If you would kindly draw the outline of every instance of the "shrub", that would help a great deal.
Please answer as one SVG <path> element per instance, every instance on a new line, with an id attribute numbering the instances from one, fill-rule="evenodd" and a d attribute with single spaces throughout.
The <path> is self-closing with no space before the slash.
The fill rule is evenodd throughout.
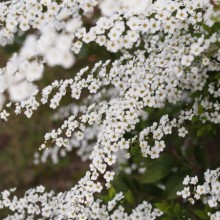
<path id="1" fill-rule="evenodd" d="M 0 208 L 8 213 L 6 219 L 164 219 L 220 219 L 219 207 L 220 195 L 218 143 L 220 116 L 219 92 L 220 50 L 220 13 L 218 1 L 200 0 L 173 1 L 169 0 L 121 0 L 117 1 L 103 0 L 66 0 L 62 1 L 42 0 L 13 0 L 0 3 L 0 44 L 7 50 L 11 49 L 13 53 L 6 65 L 0 72 L 0 103 L 2 107 L 0 114 L 1 121 L 8 121 L 14 115 L 24 114 L 28 119 L 44 105 L 54 110 L 50 119 L 58 121 L 60 126 L 45 134 L 43 142 L 34 156 L 34 164 L 46 162 L 50 156 L 55 164 L 75 148 L 82 161 L 89 161 L 89 169 L 76 185 L 64 192 L 47 191 L 44 186 L 36 186 L 28 190 L 20 198 L 15 195 L 15 189 L 5 190 L 1 193 Z M 63 79 L 54 77 L 54 81 L 43 88 L 38 81 L 50 71 L 54 71 L 56 66 L 60 66 L 64 69 L 70 69 Z"/>

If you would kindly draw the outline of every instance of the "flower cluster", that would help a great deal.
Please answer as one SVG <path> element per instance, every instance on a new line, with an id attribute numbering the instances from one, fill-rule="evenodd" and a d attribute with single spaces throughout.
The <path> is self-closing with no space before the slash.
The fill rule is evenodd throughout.
<path id="1" fill-rule="evenodd" d="M 215 170 L 209 170 L 209 169 L 204 173 L 204 177 L 205 181 L 203 184 L 199 184 L 197 176 L 191 177 L 187 176 L 185 177 L 183 182 L 184 188 L 182 191 L 177 192 L 177 194 L 188 200 L 191 204 L 195 204 L 196 199 L 197 200 L 201 200 L 211 208 L 215 208 L 214 209 L 219 207 L 220 197 L 220 183 L 219 179 L 220 175 L 220 169 L 218 168 Z M 209 213 L 209 216 L 210 214 L 212 220 L 217 220 L 219 215 L 219 214 L 218 210 L 216 213 Z"/>
<path id="2" fill-rule="evenodd" d="M 84 1 L 64 1 L 59 4 L 55 1 L 13 1 L 0 3 L 0 27 L 0 45 L 6 45 L 12 43 L 17 34 L 21 34 L 29 30 L 38 30 L 36 34 L 31 34 L 27 36 L 21 49 L 18 54 L 14 54 L 7 64 L 5 68 L 0 69 L 0 76 L 1 86 L 0 93 L 8 91 L 10 95 L 10 100 L 16 102 L 21 101 L 29 97 L 36 87 L 32 82 L 41 79 L 44 69 L 45 63 L 51 66 L 59 65 L 65 68 L 71 68 L 75 62 L 75 57 L 71 51 L 73 36 L 78 28 L 82 27 L 82 15 L 86 15 L 89 16 L 93 11 L 97 3 L 95 0 L 86 0 Z M 4 102 L 4 96 L 0 95 L 0 107 Z"/>
<path id="3" fill-rule="evenodd" d="M 186 121 L 198 120 L 204 123 L 220 124 L 219 105 L 217 99 L 219 95 L 219 80 L 215 80 L 214 74 L 220 70 L 220 51 L 219 47 L 220 36 L 218 31 L 214 32 L 208 31 L 216 21 L 220 11 L 215 10 L 208 0 L 184 1 L 161 0 L 141 2 L 140 7 L 134 8 L 124 1 L 119 1 L 117 11 L 104 11 L 108 1 L 101 1 L 100 7 L 106 16 L 102 16 L 91 28 L 86 29 L 78 16 L 71 16 L 79 13 L 80 9 L 87 13 L 96 5 L 97 1 L 64 1 L 60 4 L 48 1 L 33 1 L 23 3 L 15 1 L 11 3 L 2 3 L 2 20 L 4 24 L 0 34 L 1 43 L 5 44 L 5 39 L 12 39 L 12 35 L 19 29 L 25 31 L 31 27 L 39 29 L 39 37 L 27 37 L 25 51 L 20 56 L 31 58 L 41 56 L 40 62 L 27 60 L 16 61 L 17 66 L 7 64 L 5 77 L 9 74 L 21 76 L 25 83 L 39 79 L 42 75 L 44 62 L 51 66 L 58 65 L 68 68 L 72 66 L 75 61 L 75 54 L 79 53 L 84 44 L 94 42 L 113 53 L 119 52 L 120 59 L 97 61 L 93 68 L 86 67 L 82 69 L 72 78 L 53 82 L 40 92 L 36 89 L 28 90 L 31 94 L 30 99 L 17 88 L 12 89 L 10 80 L 9 90 L 12 101 L 20 101 L 13 104 L 8 104 L 0 114 L 0 119 L 7 121 L 11 113 L 8 109 L 14 109 L 15 114 L 23 113 L 29 118 L 41 105 L 49 103 L 50 108 L 55 109 L 59 107 L 62 99 L 70 90 L 73 102 L 80 99 L 83 92 L 88 93 L 82 107 L 72 111 L 63 118 L 63 123 L 59 128 L 45 134 L 45 142 L 39 147 L 42 152 L 41 161 L 45 162 L 50 154 L 54 162 L 58 162 L 58 154 L 65 156 L 75 145 L 84 159 L 90 159 L 90 169 L 80 181 L 69 191 L 57 194 L 41 192 L 41 196 L 36 195 L 38 188 L 28 191 L 24 198 L 18 200 L 16 196 L 11 200 L 6 200 L 8 193 L 4 193 L 2 206 L 16 212 L 14 216 L 8 218 L 21 219 L 25 216 L 31 216 L 41 215 L 46 218 L 69 219 L 138 219 L 154 219 L 162 214 L 157 210 L 152 210 L 152 206 L 146 202 L 134 209 L 131 215 L 127 214 L 121 205 L 117 209 L 113 209 L 118 200 L 122 199 L 122 195 L 118 194 L 107 206 L 96 200 L 94 195 L 101 192 L 104 186 L 108 189 L 118 169 L 113 170 L 121 152 L 127 155 L 130 147 L 133 143 L 139 142 L 142 157 L 158 158 L 165 148 L 164 136 L 172 134 L 175 129 L 180 137 L 185 137 L 188 133 L 186 126 Z M 184 102 L 184 107 L 173 116 L 165 114 L 156 122 L 140 131 L 135 129 L 141 119 L 146 118 L 146 109 L 163 109 L 167 104 L 174 105 Z M 30 17 L 26 18 L 25 23 L 18 24 L 26 10 L 30 11 Z M 180 194 L 186 199 L 191 193 L 187 187 Z M 190 184 L 197 184 L 197 177 L 189 179 Z M 35 163 L 39 162 L 40 156 L 37 152 L 35 156 Z M 190 97 L 197 92 L 202 93 L 198 98 Z M 6 14 L 10 8 L 12 14 Z M 89 140 L 93 143 L 88 147 Z M 44 205 L 38 206 L 39 202 Z"/>
<path id="4" fill-rule="evenodd" d="M 91 29 L 87 32 L 84 26 L 82 28 L 82 19 L 79 10 L 81 9 L 88 14 L 98 2 L 90 0 L 86 1 L 65 1 L 60 4 L 49 1 L 41 1 L 40 3 L 36 1 L 28 1 L 23 3 L 12 1 L 11 4 L 6 3 L 2 3 L 2 16 L 1 20 L 4 25 L 0 33 L 2 44 L 9 38 L 13 39 L 15 33 L 20 29 L 26 31 L 31 28 L 35 28 L 40 30 L 39 37 L 28 37 L 24 46 L 26 48 L 25 52 L 21 51 L 21 58 L 26 60 L 29 59 L 35 59 L 39 56 L 43 57 L 45 62 L 50 66 L 59 65 L 69 69 L 74 63 L 75 59 L 70 50 L 78 54 L 84 42 L 85 43 L 95 42 L 101 46 L 105 46 L 109 51 L 116 52 L 123 49 L 130 49 L 134 46 L 139 46 L 142 39 L 145 44 L 144 48 L 150 52 L 149 44 L 156 44 L 157 40 L 153 35 L 162 29 L 165 33 L 172 34 L 183 29 L 187 29 L 193 25 L 194 28 L 196 23 L 203 21 L 208 25 L 212 25 L 213 10 L 205 0 L 198 3 L 191 4 L 190 1 L 183 1 L 184 10 L 180 9 L 181 4 L 178 2 L 168 1 L 165 5 L 164 2 L 158 1 L 152 4 L 148 1 L 134 1 L 127 3 L 127 1 L 118 2 L 117 13 L 107 17 L 101 17 Z M 194 56 L 197 56 L 207 48 L 207 43 L 204 44 L 202 38 L 198 42 L 192 43 L 190 53 L 182 56 L 181 63 L 185 66 L 189 66 L 194 59 Z M 100 2 L 100 7 L 104 15 L 109 13 L 105 12 L 104 7 L 109 9 L 107 1 Z M 207 9 L 205 14 L 199 11 L 205 6 Z M 20 98 L 26 98 L 27 94 L 22 97 L 18 97 L 16 101 L 20 101 Z M 204 62 L 208 62 L 208 57 L 203 57 Z M 137 4 L 139 8 L 130 7 Z M 35 62 L 32 67 L 33 70 L 36 66 Z M 24 30 L 22 21 L 26 25 Z M 181 75 L 181 70 L 176 69 Z M 119 8 L 125 9 L 120 12 Z M 27 83 L 23 83 L 25 88 Z M 17 24 L 21 19 L 20 25 Z M 33 76 L 34 72 L 29 74 Z M 216 40 L 212 37 L 212 41 Z M 172 13 L 176 14 L 173 17 Z M 188 18 L 186 23 L 185 18 Z M 216 18 L 218 14 L 216 11 Z M 153 40 L 148 39 L 149 37 Z"/>
<path id="5" fill-rule="evenodd" d="M 21 31 L 27 31 L 32 28 L 37 29 L 42 29 L 46 25 L 48 25 L 59 31 L 66 28 L 70 32 L 75 28 L 74 23 L 78 21 L 76 19 L 79 14 L 79 10 L 82 10 L 84 14 L 88 14 L 92 12 L 94 8 L 93 7 L 97 4 L 97 0 L 90 0 L 76 1 L 66 0 L 61 2 L 60 4 L 55 1 L 49 0 L 44 0 L 36 1 L 38 0 L 24 1 L 18 1 L 14 0 L 0 3 L 0 13 L 1 15 L 0 20 L 1 24 L 0 37 L 0 44 L 3 45 L 10 43 L 13 39 L 16 32 Z M 64 22 L 68 17 L 69 19 L 66 27 Z"/>
<path id="6" fill-rule="evenodd" d="M 71 208 L 78 201 L 73 198 L 75 189 L 74 188 L 70 191 L 65 193 L 60 193 L 56 196 L 53 191 L 49 192 L 45 192 L 45 187 L 39 186 L 26 192 L 24 197 L 19 199 L 15 196 L 10 195 L 15 191 L 15 189 L 5 190 L 1 193 L 0 198 L 0 209 L 7 208 L 12 211 L 16 211 L 14 214 L 7 217 L 6 220 L 15 219 L 34 219 L 36 215 L 43 218 L 43 219 L 47 218 L 54 219 L 74 219 L 76 218 L 81 220 L 90 219 L 110 219 L 115 220 L 120 218 L 121 219 L 133 220 L 138 218 L 141 219 L 145 218 L 146 219 L 153 220 L 160 216 L 161 216 L 162 212 L 155 208 L 154 209 L 150 203 L 144 202 L 136 207 L 130 215 L 125 210 L 123 206 L 118 203 L 124 199 L 123 193 L 119 193 L 115 195 L 113 199 L 106 204 L 100 199 L 94 201 L 90 207 L 85 207 L 83 213 L 79 215 L 73 212 Z M 100 185 L 95 185 L 94 186 L 92 182 L 88 182 L 87 187 L 91 190 L 96 189 L 100 192 Z"/>

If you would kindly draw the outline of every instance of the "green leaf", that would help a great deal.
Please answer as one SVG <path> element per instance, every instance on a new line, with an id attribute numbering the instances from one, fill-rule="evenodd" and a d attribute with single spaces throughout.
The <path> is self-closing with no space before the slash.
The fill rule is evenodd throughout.
<path id="1" fill-rule="evenodd" d="M 197 162 L 201 165 L 205 167 L 206 167 L 207 159 L 207 153 L 204 147 L 199 145 L 197 145 L 194 149 L 194 156 Z"/>
<path id="2" fill-rule="evenodd" d="M 212 27 L 212 31 L 214 32 L 218 32 L 220 28 L 220 22 L 215 22 L 213 26 Z"/>
<path id="3" fill-rule="evenodd" d="M 199 105 L 198 108 L 198 113 L 200 116 L 203 112 L 204 114 L 204 109 L 202 105 Z"/>
<path id="4" fill-rule="evenodd" d="M 141 153 L 140 148 L 138 144 L 136 144 L 130 147 L 130 153 L 132 156 L 136 156 L 141 155 Z"/>
<path id="5" fill-rule="evenodd" d="M 209 218 L 206 212 L 201 210 L 193 210 L 196 215 L 197 216 L 201 219 L 208 220 L 206 219 L 210 219 Z"/>
<path id="6" fill-rule="evenodd" d="M 199 91 L 197 91 L 192 94 L 192 98 L 196 98 L 201 96 L 201 92 Z"/>
<path id="7" fill-rule="evenodd" d="M 176 203 L 173 207 L 172 211 L 173 215 L 177 217 L 181 216 L 181 211 L 180 204 L 178 203 Z"/>
<path id="8" fill-rule="evenodd" d="M 174 158 L 172 156 L 165 154 L 163 155 L 162 155 L 157 159 L 150 164 L 142 177 L 141 180 L 142 183 L 154 183 L 162 179 L 168 175 L 171 171 L 175 164 Z"/>
<path id="9" fill-rule="evenodd" d="M 207 25 L 206 24 L 202 24 L 203 29 L 209 33 L 211 33 L 212 32 L 211 28 Z"/>
<path id="10" fill-rule="evenodd" d="M 217 73 L 214 78 L 218 80 L 220 80 L 220 73 Z"/>
<path id="11" fill-rule="evenodd" d="M 164 220 L 170 220 L 170 217 L 166 216 L 163 216 L 159 219 Z"/>
<path id="12" fill-rule="evenodd" d="M 202 136 L 205 132 L 205 129 L 203 127 L 201 128 L 197 131 L 197 135 L 198 137 Z"/>
<path id="13" fill-rule="evenodd" d="M 164 201 L 160 203 L 156 203 L 154 204 L 156 208 L 157 208 L 164 213 L 168 213 L 167 212 L 169 208 L 169 205 Z"/>
<path id="14" fill-rule="evenodd" d="M 165 218 L 167 214 L 169 217 L 169 219 L 182 219 L 182 210 L 179 203 L 175 203 L 171 202 L 172 203 L 166 203 L 168 202 L 164 201 L 160 203 L 156 203 L 154 204 L 155 206 L 156 207 L 166 215 L 164 216 Z M 177 217 L 175 218 L 170 218 L 172 217 Z"/>
<path id="15" fill-rule="evenodd" d="M 133 194 L 131 190 L 128 191 L 124 193 L 125 197 L 125 198 L 130 204 L 134 205 L 135 203 L 135 199 Z"/>
<path id="16" fill-rule="evenodd" d="M 129 189 L 135 189 L 136 187 L 136 186 L 133 180 L 130 175 L 129 175 L 125 173 L 122 172 L 115 176 L 115 177 L 112 183 L 115 189 L 117 189 L 117 191 L 127 191 Z"/>
<path id="17" fill-rule="evenodd" d="M 192 119 L 193 124 L 194 123 L 198 121 L 199 121 L 199 117 L 194 115 Z"/>
<path id="18" fill-rule="evenodd" d="M 110 200 L 113 199 L 116 194 L 116 191 L 114 187 L 112 186 L 111 186 L 108 191 L 108 193 Z"/>
<path id="19" fill-rule="evenodd" d="M 199 137 L 209 133 L 215 134 L 216 133 L 216 129 L 215 126 L 211 125 L 212 124 L 208 124 L 206 125 L 202 125 L 202 126 L 197 132 L 197 136 Z"/>
<path id="20" fill-rule="evenodd" d="M 174 199 L 178 197 L 176 193 L 178 192 L 176 191 L 179 191 L 183 189 L 183 185 L 182 184 L 183 180 L 186 175 L 186 173 L 178 173 L 173 175 L 168 179 L 167 183 L 166 181 L 166 186 L 165 195 L 167 199 Z"/>

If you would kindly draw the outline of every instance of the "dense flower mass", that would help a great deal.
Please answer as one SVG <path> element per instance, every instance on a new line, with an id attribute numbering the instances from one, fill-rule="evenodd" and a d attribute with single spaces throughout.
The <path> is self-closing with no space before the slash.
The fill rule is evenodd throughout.
<path id="1" fill-rule="evenodd" d="M 183 182 L 184 186 L 185 185 L 184 189 L 180 192 L 177 193 L 182 196 L 185 199 L 189 200 L 190 203 L 194 204 L 195 200 L 199 200 L 202 197 L 204 197 L 204 202 L 208 204 L 210 208 L 217 207 L 220 200 L 220 185 L 219 178 L 220 174 L 219 172 L 219 168 L 215 170 L 207 170 L 204 174 L 205 181 L 202 185 L 198 184 L 198 178 L 197 176 L 193 177 L 186 176 Z M 211 219 L 218 219 L 219 217 L 219 211 L 218 211 L 214 213 L 209 213 L 207 214 L 211 215 Z"/>
<path id="2" fill-rule="evenodd" d="M 117 1 L 103 0 L 66 0 L 62 1 L 40 0 L 14 0 L 0 3 L 0 45 L 5 46 L 14 43 L 16 37 L 21 36 L 25 38 L 19 51 L 13 54 L 4 68 L 0 69 L 0 105 L 2 109 L 0 116 L 2 122 L 9 120 L 11 115 L 25 114 L 29 119 L 42 105 L 47 105 L 54 110 L 60 107 L 62 100 L 70 94 L 73 102 L 57 110 L 51 120 L 63 120 L 62 125 L 45 134 L 44 141 L 34 156 L 34 164 L 45 163 L 50 156 L 54 164 L 75 148 L 82 161 L 90 161 L 89 169 L 76 185 L 68 191 L 58 193 L 48 192 L 41 186 L 28 190 L 22 198 L 15 197 L 13 189 L 2 191 L 0 199 L 0 209 L 6 208 L 12 212 L 6 219 L 81 219 L 142 219 L 159 219 L 165 210 L 156 208 L 148 202 L 143 201 L 129 212 L 121 203 L 125 196 L 121 191 L 107 202 L 100 199 L 97 195 L 110 188 L 115 176 L 120 172 L 119 166 L 133 157 L 132 150 L 137 145 L 141 158 L 158 159 L 168 147 L 166 141 L 169 136 L 178 136 L 180 140 L 186 138 L 191 131 L 190 126 L 194 123 L 201 123 L 204 128 L 220 124 L 219 84 L 220 58 L 220 12 L 219 7 L 208 0 L 181 1 L 163 0 L 121 0 Z M 198 184 L 198 177 L 185 177 L 183 184 L 185 188 L 177 193 L 194 204 L 199 198 L 204 198 L 203 202 L 209 206 L 208 215 L 211 219 L 220 219 L 219 209 L 220 196 L 219 169 L 205 171 L 205 184 Z M 66 69 L 71 69 L 86 46 L 92 44 L 109 54 L 109 58 L 98 60 L 92 67 L 88 65 L 69 78 L 55 81 L 40 90 L 35 82 L 43 77 L 45 68 L 60 66 Z M 175 112 L 165 111 L 155 120 L 144 124 L 148 119 L 150 110 L 157 111 L 167 107 L 172 105 Z M 142 123 L 141 129 L 136 128 Z"/>

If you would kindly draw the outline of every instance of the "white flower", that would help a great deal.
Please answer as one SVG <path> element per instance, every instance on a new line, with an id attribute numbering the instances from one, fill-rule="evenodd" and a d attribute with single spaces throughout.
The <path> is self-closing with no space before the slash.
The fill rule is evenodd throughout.
<path id="1" fill-rule="evenodd" d="M 185 66 L 189 67 L 194 59 L 194 56 L 192 55 L 183 55 L 182 58 L 181 63 L 184 67 Z"/>
<path id="2" fill-rule="evenodd" d="M 195 177 L 191 177 L 190 184 L 195 185 L 198 183 L 198 177 L 196 175 Z"/>
<path id="3" fill-rule="evenodd" d="M 111 171 L 113 172 L 107 171 L 106 172 L 104 175 L 104 177 L 107 183 L 112 181 L 115 174 L 115 172 Z"/>
<path id="4" fill-rule="evenodd" d="M 41 79 L 43 75 L 44 68 L 43 64 L 39 63 L 35 61 L 33 62 L 27 62 L 23 63 L 23 64 L 20 69 L 25 72 L 27 81 L 33 82 L 34 81 Z"/>
<path id="5" fill-rule="evenodd" d="M 207 193 L 206 192 L 205 187 L 202 185 L 198 185 L 196 188 L 196 192 L 200 195 Z"/>
<path id="6" fill-rule="evenodd" d="M 31 94 L 35 91 L 36 87 L 37 86 L 35 86 L 31 83 L 29 83 L 25 81 L 23 81 L 23 82 L 15 84 L 10 86 L 9 89 L 10 100 L 12 100 L 14 102 L 18 102 L 23 100 L 31 96 L 29 95 Z"/>
<path id="7" fill-rule="evenodd" d="M 190 188 L 188 187 L 184 187 L 183 191 L 182 192 L 182 197 L 185 199 L 190 196 Z"/>
<path id="8" fill-rule="evenodd" d="M 186 135 L 187 133 L 188 135 L 188 132 L 185 127 L 182 127 L 178 129 L 178 136 L 181 137 L 185 137 Z"/>
<path id="9" fill-rule="evenodd" d="M 2 107 L 5 102 L 5 98 L 6 99 L 4 95 L 0 93 L 0 111 Z"/>
<path id="10" fill-rule="evenodd" d="M 184 179 L 183 182 L 184 185 L 188 185 L 190 181 L 190 178 L 188 174 Z"/>
<path id="11" fill-rule="evenodd" d="M 187 14 L 187 10 L 185 9 L 180 10 L 182 9 L 178 9 L 177 11 L 176 18 L 180 19 L 181 20 L 185 20 L 186 19 L 188 15 Z"/>

